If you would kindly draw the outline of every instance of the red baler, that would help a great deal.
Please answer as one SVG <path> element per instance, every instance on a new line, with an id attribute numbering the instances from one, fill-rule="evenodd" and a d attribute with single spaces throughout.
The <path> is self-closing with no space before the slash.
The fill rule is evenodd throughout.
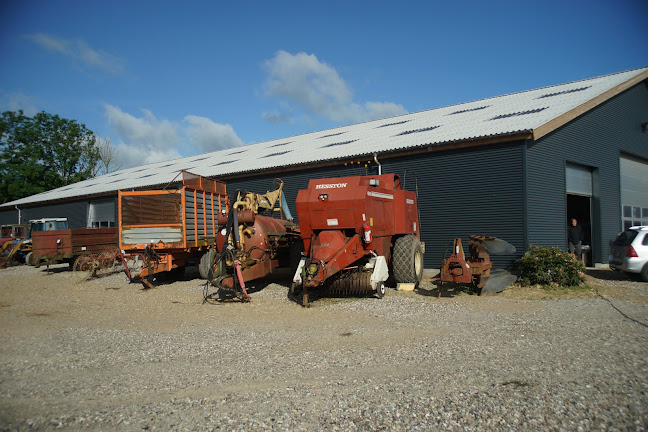
<path id="1" fill-rule="evenodd" d="M 420 283 L 423 271 L 423 245 L 420 241 L 420 234 L 416 194 L 402 189 L 400 176 L 392 174 L 383 175 L 317 179 L 310 180 L 308 189 L 298 191 L 296 206 L 305 253 L 293 278 L 293 294 L 303 288 L 303 304 L 308 306 L 308 289 L 322 287 L 330 294 L 345 295 L 359 295 L 375 293 L 380 298 L 386 293 L 384 283 L 391 274 L 397 283 Z"/>

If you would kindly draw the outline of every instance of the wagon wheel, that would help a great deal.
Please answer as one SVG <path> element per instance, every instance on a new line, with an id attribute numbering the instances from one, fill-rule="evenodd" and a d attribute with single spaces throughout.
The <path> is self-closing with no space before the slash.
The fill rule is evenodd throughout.
<path id="1" fill-rule="evenodd" d="M 96 264 L 93 256 L 83 255 L 77 258 L 74 262 L 73 267 L 73 272 L 74 276 L 77 280 L 82 281 L 87 279 L 91 277 L 94 273 L 96 269 Z"/>
<path id="2" fill-rule="evenodd" d="M 115 267 L 117 255 L 116 251 L 107 250 L 100 253 L 96 259 L 97 263 L 97 273 L 102 275 L 112 273 Z"/>

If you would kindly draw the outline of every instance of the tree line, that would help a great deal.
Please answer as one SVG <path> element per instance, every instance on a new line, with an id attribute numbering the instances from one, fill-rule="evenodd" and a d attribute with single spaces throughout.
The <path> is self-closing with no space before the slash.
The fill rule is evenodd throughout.
<path id="1" fill-rule="evenodd" d="M 0 121 L 0 203 L 4 203 L 81 181 L 119 169 L 121 166 L 117 161 L 116 149 L 107 138 L 100 138 L 84 125 L 74 120 L 62 118 L 57 115 L 41 112 L 31 117 L 20 111 L 3 111 Z"/>

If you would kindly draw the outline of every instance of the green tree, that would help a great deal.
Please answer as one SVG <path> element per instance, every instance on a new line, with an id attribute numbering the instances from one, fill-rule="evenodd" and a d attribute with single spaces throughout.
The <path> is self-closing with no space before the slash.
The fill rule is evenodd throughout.
<path id="1" fill-rule="evenodd" d="M 10 201 L 70 184 L 92 177 L 92 173 L 99 160 L 99 152 L 95 145 L 95 138 L 93 133 L 83 125 L 74 120 L 65 119 L 45 112 L 41 112 L 32 117 L 26 116 L 22 110 L 16 112 L 5 111 L 0 119 L 0 203 Z"/>

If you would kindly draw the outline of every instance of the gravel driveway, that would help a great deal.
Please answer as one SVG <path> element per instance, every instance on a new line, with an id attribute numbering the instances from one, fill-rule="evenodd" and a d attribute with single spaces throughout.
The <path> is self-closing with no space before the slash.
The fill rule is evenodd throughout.
<path id="1" fill-rule="evenodd" d="M 201 280 L 174 281 L 145 292 L 118 273 L 99 279 L 80 281 L 64 266 L 52 267 L 52 272 L 24 266 L 0 270 L 0 352 L 3 366 L 0 375 L 0 430 L 62 429 L 71 430 L 285 430 L 289 431 L 510 430 L 648 430 L 648 283 L 628 280 L 608 270 L 592 272 L 587 282 L 598 290 L 560 296 L 537 290 L 509 289 L 501 295 L 478 296 L 452 292 L 438 300 L 433 280 L 426 280 L 418 292 L 389 291 L 384 299 L 319 299 L 307 310 L 286 297 L 286 279 L 275 278 L 252 295 L 252 303 L 203 304 Z"/>

